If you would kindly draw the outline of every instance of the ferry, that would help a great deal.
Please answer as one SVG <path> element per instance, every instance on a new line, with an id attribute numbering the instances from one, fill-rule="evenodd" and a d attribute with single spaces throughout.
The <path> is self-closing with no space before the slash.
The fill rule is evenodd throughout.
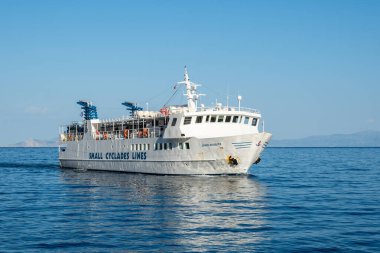
<path id="1" fill-rule="evenodd" d="M 185 66 L 184 80 L 176 84 L 177 88 L 184 85 L 186 91 L 187 105 L 166 105 L 158 111 L 148 111 L 131 102 L 122 102 L 131 115 L 119 119 L 109 120 L 102 120 L 98 118 L 96 106 L 90 101 L 81 100 L 77 102 L 83 111 L 83 122 L 76 122 L 60 127 L 59 142 L 59 159 L 61 167 L 78 169 L 171 175 L 194 175 L 247 174 L 252 166 L 260 161 L 260 155 L 268 144 L 272 135 L 264 131 L 261 114 L 258 110 L 240 107 L 242 96 L 238 96 L 238 107 L 232 107 L 218 103 L 211 107 L 206 107 L 202 104 L 198 107 L 198 101 L 201 94 L 197 94 L 198 85 L 190 81 L 188 73 Z"/>

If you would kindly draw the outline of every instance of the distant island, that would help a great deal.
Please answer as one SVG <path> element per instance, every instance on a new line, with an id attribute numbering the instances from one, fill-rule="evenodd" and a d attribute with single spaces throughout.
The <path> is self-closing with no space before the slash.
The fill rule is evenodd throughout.
<path id="1" fill-rule="evenodd" d="M 13 144 L 8 145 L 7 147 L 58 147 L 59 144 L 58 139 L 59 138 L 56 138 L 48 140 L 28 139 L 26 140 L 25 141 Z"/>
<path id="2" fill-rule="evenodd" d="M 275 138 L 275 132 L 274 137 L 270 142 L 269 147 L 380 147 L 380 131 L 364 131 L 351 134 L 338 134 L 319 136 L 313 136 L 304 138 L 294 139 L 279 140 Z M 45 140 L 29 139 L 22 142 L 17 143 L 8 145 L 7 147 L 58 147 L 59 143 L 57 138 L 53 138 L 55 139 Z"/>
<path id="3" fill-rule="evenodd" d="M 303 138 L 296 139 L 276 140 L 275 137 L 270 142 L 269 147 L 380 147 L 380 131 L 364 131 L 351 134 L 338 134 L 319 136 L 314 136 Z"/>

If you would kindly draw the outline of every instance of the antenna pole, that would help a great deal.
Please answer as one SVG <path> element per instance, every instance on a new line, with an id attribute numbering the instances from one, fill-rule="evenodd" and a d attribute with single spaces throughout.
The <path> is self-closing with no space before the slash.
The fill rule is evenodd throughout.
<path id="1" fill-rule="evenodd" d="M 242 96 L 239 95 L 238 98 L 238 109 L 240 112 L 241 106 L 241 104 Z"/>

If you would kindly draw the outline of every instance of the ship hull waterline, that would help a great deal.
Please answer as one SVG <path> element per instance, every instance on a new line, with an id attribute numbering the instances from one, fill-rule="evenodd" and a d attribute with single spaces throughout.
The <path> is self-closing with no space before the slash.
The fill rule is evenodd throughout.
<path id="1" fill-rule="evenodd" d="M 62 155 L 60 151 L 60 167 L 67 168 L 85 170 L 108 171 L 134 173 L 166 175 L 226 175 L 247 174 L 252 166 L 257 160 L 271 138 L 271 134 L 263 132 L 258 134 L 235 137 L 227 137 L 220 139 L 208 139 L 207 141 L 198 139 L 190 140 L 191 146 L 197 148 L 190 150 L 186 150 L 186 156 L 181 156 L 184 151 L 168 155 L 163 151 L 157 151 L 153 150 L 148 152 L 146 161 L 132 160 L 104 159 L 105 156 L 100 159 L 88 159 L 88 153 L 94 152 L 104 154 L 110 150 L 105 142 L 102 146 L 97 144 L 95 149 L 90 148 L 87 153 L 79 150 L 81 145 L 77 144 L 77 153 L 81 153 L 81 155 L 73 156 Z M 222 144 L 220 147 L 201 148 L 203 142 L 214 143 L 216 141 Z M 237 159 L 238 164 L 231 164 L 228 158 L 230 156 Z M 122 148 L 122 142 L 116 152 L 131 152 Z M 235 143 L 252 143 L 249 145 Z M 113 141 L 112 143 L 117 146 L 117 141 Z M 159 152 L 163 152 L 161 157 Z"/>

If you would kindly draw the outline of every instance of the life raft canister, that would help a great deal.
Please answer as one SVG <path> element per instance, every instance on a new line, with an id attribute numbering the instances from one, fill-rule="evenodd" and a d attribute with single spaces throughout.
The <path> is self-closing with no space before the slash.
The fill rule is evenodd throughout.
<path id="1" fill-rule="evenodd" d="M 160 113 L 164 115 L 164 116 L 168 116 L 169 114 L 169 109 L 166 107 L 160 109 Z"/>

